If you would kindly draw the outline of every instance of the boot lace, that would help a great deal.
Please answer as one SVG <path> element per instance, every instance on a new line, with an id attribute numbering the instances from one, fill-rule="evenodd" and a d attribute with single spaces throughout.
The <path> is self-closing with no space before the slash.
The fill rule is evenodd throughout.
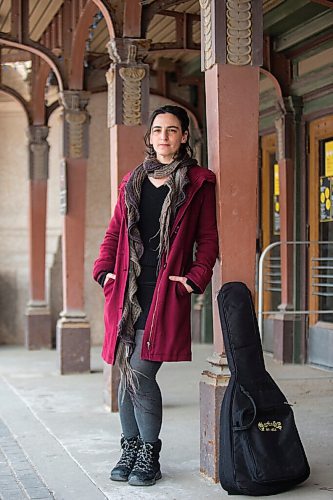
<path id="1" fill-rule="evenodd" d="M 123 451 L 119 461 L 118 460 L 117 466 L 123 466 L 131 468 L 136 460 L 138 447 L 137 441 L 131 441 L 125 440 L 123 444 L 122 445 Z"/>
<path id="2" fill-rule="evenodd" d="M 135 471 L 139 470 L 144 472 L 148 472 L 151 470 L 154 460 L 153 451 L 153 447 L 150 443 L 144 443 L 139 451 L 133 471 Z"/>

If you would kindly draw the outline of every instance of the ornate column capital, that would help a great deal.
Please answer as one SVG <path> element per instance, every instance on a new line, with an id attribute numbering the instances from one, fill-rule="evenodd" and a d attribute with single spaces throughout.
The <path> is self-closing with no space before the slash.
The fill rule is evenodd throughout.
<path id="1" fill-rule="evenodd" d="M 27 133 L 29 141 L 29 180 L 48 180 L 49 146 L 47 139 L 49 131 L 49 127 L 45 126 L 33 125 L 28 127 Z"/>
<path id="2" fill-rule="evenodd" d="M 263 40 L 262 2 L 255 0 L 199 0 L 201 8 L 201 27 L 202 67 L 202 71 L 208 70 L 215 64 L 227 64 L 239 66 L 260 66 L 262 63 Z"/>
<path id="3" fill-rule="evenodd" d="M 113 38 L 108 42 L 107 46 L 110 57 L 113 63 L 138 64 L 142 63 L 144 58 L 147 56 L 151 42 L 151 41 L 147 39 L 125 38 Z"/>
<path id="4" fill-rule="evenodd" d="M 120 38 L 114 38 L 109 41 L 108 46 L 109 54 L 112 62 L 106 76 L 108 87 L 108 126 L 111 127 L 115 125 L 126 125 L 130 126 L 141 125 L 147 121 L 149 109 L 149 65 L 143 63 L 143 59 L 146 57 L 151 41 L 146 39 Z"/>
<path id="5" fill-rule="evenodd" d="M 79 159 L 88 158 L 88 127 L 90 119 L 89 113 L 86 109 L 89 101 L 90 92 L 67 90 L 60 94 L 59 99 L 64 109 L 64 158 Z"/>

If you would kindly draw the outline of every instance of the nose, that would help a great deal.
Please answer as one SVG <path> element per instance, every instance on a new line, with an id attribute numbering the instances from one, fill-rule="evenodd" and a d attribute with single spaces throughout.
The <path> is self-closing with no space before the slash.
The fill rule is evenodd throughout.
<path id="1" fill-rule="evenodd" d="M 166 140 L 168 136 L 168 132 L 167 129 L 162 129 L 161 134 L 161 136 L 164 141 L 165 138 Z"/>

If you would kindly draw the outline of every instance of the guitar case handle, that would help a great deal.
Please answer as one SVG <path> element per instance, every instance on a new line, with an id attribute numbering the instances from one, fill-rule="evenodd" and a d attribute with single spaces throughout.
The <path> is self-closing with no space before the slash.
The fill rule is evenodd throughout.
<path id="1" fill-rule="evenodd" d="M 251 396 L 248 391 L 246 391 L 244 387 L 241 385 L 240 384 L 240 389 L 243 394 L 248 398 L 251 403 L 253 411 L 253 417 L 251 421 L 248 424 L 239 426 L 234 426 L 233 429 L 235 431 L 239 431 L 248 430 L 253 424 L 255 420 L 257 414 L 257 410 L 255 402 Z"/>

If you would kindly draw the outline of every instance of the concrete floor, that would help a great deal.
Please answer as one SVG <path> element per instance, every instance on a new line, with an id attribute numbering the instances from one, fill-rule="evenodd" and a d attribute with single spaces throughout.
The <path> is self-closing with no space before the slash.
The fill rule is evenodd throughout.
<path id="1" fill-rule="evenodd" d="M 31 490 L 25 489 L 21 496 L 8 493 L 5 473 L 0 484 L 0 497 L 4 500 L 24 498 L 53 498 L 66 500 L 129 499 L 165 499 L 184 500 L 219 499 L 229 496 L 217 485 L 199 475 L 199 401 L 198 386 L 201 371 L 208 366 L 205 360 L 211 352 L 211 346 L 194 346 L 194 361 L 190 363 L 167 363 L 162 366 L 158 376 L 163 395 L 164 415 L 161 436 L 163 443 L 161 459 L 163 477 L 155 486 L 147 488 L 137 488 L 121 483 L 112 482 L 108 479 L 110 467 L 118 460 L 120 428 L 118 415 L 109 413 L 102 401 L 103 382 L 100 349 L 92 349 L 92 374 L 60 376 L 57 371 L 57 355 L 55 351 L 27 351 L 22 348 L 0 347 L 0 422 L 8 431 L 6 440 L 12 440 L 7 449 L 13 453 L 12 472 L 15 476 L 15 468 L 24 469 L 22 454 L 35 477 L 23 476 Z M 267 368 L 293 405 L 296 420 L 311 468 L 311 475 L 308 481 L 294 490 L 273 497 L 278 499 L 299 500 L 333 499 L 333 373 L 306 366 L 280 366 L 266 356 Z M 17 448 L 22 450 L 19 458 Z"/>

